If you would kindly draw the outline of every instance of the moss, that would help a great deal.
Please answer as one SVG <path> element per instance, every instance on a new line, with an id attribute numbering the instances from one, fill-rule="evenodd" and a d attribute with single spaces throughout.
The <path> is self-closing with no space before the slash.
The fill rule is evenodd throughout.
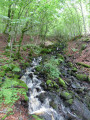
<path id="1" fill-rule="evenodd" d="M 70 100 L 66 100 L 66 103 L 70 104 L 71 106 L 73 102 L 73 99 L 68 99 Z"/>
<path id="2" fill-rule="evenodd" d="M 76 76 L 75 74 L 76 78 L 82 81 L 90 81 L 90 80 L 89 76 L 88 76 L 84 74 L 76 74 Z"/>
<path id="3" fill-rule="evenodd" d="M 57 85 L 57 83 L 55 81 L 47 80 L 46 83 L 48 87 L 48 89 L 52 90 L 51 89 L 53 88 L 54 89 L 59 89 L 59 85 Z"/>
<path id="4" fill-rule="evenodd" d="M 59 84 L 58 86 L 56 82 L 53 82 L 53 87 L 57 89 L 59 89 Z"/>
<path id="5" fill-rule="evenodd" d="M 72 68 L 73 66 L 74 65 L 70 62 L 68 62 L 67 65 Z"/>
<path id="6" fill-rule="evenodd" d="M 77 63 L 77 65 L 80 65 L 87 68 L 90 68 L 90 65 L 89 65 L 82 63 Z"/>
<path id="7" fill-rule="evenodd" d="M 47 85 L 53 87 L 53 84 L 51 80 L 47 80 L 46 83 Z"/>
<path id="8" fill-rule="evenodd" d="M 72 71 L 75 72 L 77 72 L 77 68 L 75 67 L 73 67 Z"/>
<path id="9" fill-rule="evenodd" d="M 63 79 L 61 78 L 59 78 L 59 85 L 63 85 L 61 86 L 66 87 L 66 85 Z"/>
<path id="10" fill-rule="evenodd" d="M 61 97 L 62 97 L 67 100 L 71 99 L 72 98 L 72 94 L 68 93 L 70 92 L 63 91 L 62 93 L 61 91 Z"/>

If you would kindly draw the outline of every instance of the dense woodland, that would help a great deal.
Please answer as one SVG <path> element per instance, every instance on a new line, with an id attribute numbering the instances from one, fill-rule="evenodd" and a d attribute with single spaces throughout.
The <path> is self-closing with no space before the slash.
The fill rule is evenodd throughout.
<path id="1" fill-rule="evenodd" d="M 69 73 L 78 79 L 86 82 L 89 89 L 90 83 L 90 59 L 89 61 L 90 55 L 90 0 L 0 0 L 0 56 L 0 101 L 1 111 L 3 111 L 6 107 L 7 109 L 6 113 L 1 112 L 0 118 L 3 120 L 18 120 L 20 119 L 7 118 L 11 115 L 14 114 L 15 110 L 12 106 L 16 104 L 17 106 L 19 101 L 21 101 L 21 106 L 25 106 L 25 104 L 28 104 L 28 97 L 27 93 L 28 91 L 28 87 L 26 83 L 20 79 L 25 72 L 26 68 L 31 66 L 33 59 L 42 56 L 42 60 L 39 65 L 36 66 L 34 74 L 36 74 L 40 77 L 44 76 L 43 77 L 45 86 L 41 86 L 47 91 L 51 91 L 60 92 L 62 98 L 65 98 L 70 106 L 73 101 L 72 96 L 69 101 L 65 96 L 70 96 L 69 85 L 70 81 L 68 79 L 66 82 L 65 74 L 59 69 L 60 65 L 64 70 L 66 66 L 70 67 Z M 85 63 L 81 62 L 74 63 L 74 59 L 74 53 L 80 56 L 84 52 L 82 51 L 88 48 L 88 51 L 86 51 L 87 57 L 88 60 Z M 45 119 L 34 115 L 30 120 L 43 120 Z M 90 96 L 83 102 L 87 101 L 87 105 L 90 112 Z M 65 119 L 63 120 L 90 120 L 89 117 L 79 119 Z M 68 44 L 74 41 L 77 46 L 78 47 L 74 47 Z M 68 48 L 72 48 L 72 54 L 68 53 L 67 55 Z M 68 65 L 66 63 L 67 57 L 71 57 L 70 58 Z M 25 112 L 23 114 L 27 114 L 27 108 L 23 108 Z M 61 91 L 65 90 L 69 92 L 64 93 L 59 91 Z M 32 74 L 28 75 L 32 78 Z M 29 120 L 24 118 L 21 120 Z M 75 42 L 79 39 L 80 42 Z M 81 70 L 80 74 L 77 72 Z M 53 117 L 52 120 L 56 120 Z M 87 98 L 88 95 L 84 97 Z M 44 120 L 49 120 L 48 118 Z M 83 85 L 80 83 L 82 87 L 84 84 Z M 24 115 L 27 116 L 29 115 Z"/>

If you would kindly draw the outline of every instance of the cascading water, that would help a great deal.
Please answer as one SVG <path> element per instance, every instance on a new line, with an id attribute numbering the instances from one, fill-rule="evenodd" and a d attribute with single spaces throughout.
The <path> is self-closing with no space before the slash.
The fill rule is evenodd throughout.
<path id="1" fill-rule="evenodd" d="M 45 98 L 44 102 L 42 103 L 38 98 L 38 97 L 42 92 L 44 95 L 45 91 L 41 88 L 40 83 L 41 85 L 41 80 L 37 78 L 37 75 L 34 75 L 35 69 L 35 68 L 40 62 L 42 58 L 40 57 L 39 56 L 36 60 L 35 57 L 31 65 L 32 67 L 27 68 L 25 73 L 22 77 L 21 80 L 25 82 L 27 85 L 29 89 L 29 104 L 28 102 L 29 107 L 28 108 L 29 114 L 34 114 L 42 116 L 44 116 L 46 120 L 64 120 L 63 117 L 58 114 L 54 109 L 50 107 L 49 102 L 50 102 L 50 98 L 49 97 Z"/>
<path id="2" fill-rule="evenodd" d="M 89 117 L 90 119 L 90 114 L 89 114 L 90 112 L 86 106 L 80 101 L 76 98 L 75 99 L 73 105 L 71 107 L 69 106 L 66 107 L 64 102 L 60 97 L 60 95 L 57 95 L 57 93 L 52 92 L 45 90 L 40 86 L 42 82 L 42 79 L 38 78 L 37 74 L 36 76 L 35 73 L 35 67 L 41 62 L 42 58 L 40 57 L 39 56 L 36 60 L 35 57 L 32 62 L 30 67 L 27 68 L 25 73 L 21 78 L 21 80 L 25 82 L 27 85 L 29 90 L 28 93 L 29 100 L 28 105 L 28 112 L 29 114 L 33 114 L 41 116 L 45 119 L 43 120 L 90 120 Z M 66 77 L 70 79 L 71 83 L 71 87 L 73 88 L 73 84 L 77 83 L 78 85 L 79 83 L 74 77 L 69 75 L 67 71 L 68 71 L 68 68 L 67 68 L 62 65 L 61 68 L 63 70 L 62 73 L 66 74 Z M 54 109 L 52 106 L 51 108 L 50 102 L 51 102 L 54 101 L 57 106 L 57 109 Z M 73 110 L 77 112 L 74 114 Z M 79 117 L 79 113 L 81 117 L 82 115 L 82 118 Z M 76 88 L 77 90 L 77 87 L 74 87 L 74 89 Z M 81 87 L 80 84 L 79 87 Z M 84 111 L 83 109 L 84 107 Z"/>

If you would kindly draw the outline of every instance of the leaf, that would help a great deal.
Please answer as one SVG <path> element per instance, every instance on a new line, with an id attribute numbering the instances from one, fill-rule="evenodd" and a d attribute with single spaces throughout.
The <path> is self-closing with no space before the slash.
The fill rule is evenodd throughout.
<path id="1" fill-rule="evenodd" d="M 20 68 L 16 67 L 11 71 L 16 72 L 20 72 L 22 70 Z"/>

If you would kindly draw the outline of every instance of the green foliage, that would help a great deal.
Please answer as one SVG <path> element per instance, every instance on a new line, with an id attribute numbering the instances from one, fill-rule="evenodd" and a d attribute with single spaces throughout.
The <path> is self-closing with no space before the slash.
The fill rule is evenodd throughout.
<path id="1" fill-rule="evenodd" d="M 26 91 L 28 90 L 27 85 L 22 81 L 15 79 L 17 78 L 12 79 L 14 78 L 9 78 L 7 76 L 4 82 L 2 82 L 0 94 L 1 101 L 0 102 L 4 102 L 6 104 L 10 104 L 8 103 L 12 104 L 20 98 L 21 97 L 17 94 L 24 95 L 25 99 L 27 100 L 28 99 L 26 95 Z M 18 86 L 21 86 L 21 88 L 18 88 Z"/>
<path id="2" fill-rule="evenodd" d="M 20 68 L 16 67 L 14 67 L 12 71 L 15 72 L 20 72 L 22 70 Z"/>
<path id="3" fill-rule="evenodd" d="M 0 71 L 0 76 L 3 77 L 4 77 L 5 73 L 5 71 Z"/>
<path id="4" fill-rule="evenodd" d="M 32 115 L 35 120 L 45 120 L 41 118 L 36 115 Z"/>
<path id="5" fill-rule="evenodd" d="M 82 50 L 86 49 L 87 45 L 86 44 L 82 44 L 81 49 Z"/>
<path id="6" fill-rule="evenodd" d="M 16 72 L 20 72 L 21 70 L 18 65 L 11 63 L 10 64 L 6 64 L 0 68 L 1 69 L 5 71 L 11 71 Z"/>
<path id="7" fill-rule="evenodd" d="M 58 68 L 59 63 L 59 59 L 55 59 L 55 57 L 51 57 L 49 60 L 44 63 L 43 71 L 47 74 L 48 78 L 54 78 L 52 79 L 57 78 L 58 78 L 61 73 L 60 72 Z"/>
<path id="8" fill-rule="evenodd" d="M 18 91 L 16 90 L 18 89 L 11 87 L 16 84 L 16 82 L 12 80 L 11 80 L 8 78 L 7 77 L 5 81 L 2 85 L 2 87 L 0 93 L 1 96 L 0 97 L 2 101 L 0 102 L 4 102 L 8 104 L 9 103 L 13 103 L 20 98 L 18 97 L 20 96 L 17 96 Z"/>
<path id="9" fill-rule="evenodd" d="M 41 54 L 45 54 L 46 52 L 46 54 L 51 53 L 52 49 L 44 48 L 42 48 L 41 53 Z"/>
<path id="10" fill-rule="evenodd" d="M 43 48 L 38 45 L 31 44 L 27 44 L 25 47 L 28 49 L 30 49 L 30 54 L 32 52 L 34 54 L 38 54 L 36 55 L 40 54 L 40 53 L 42 49 Z"/>
<path id="11" fill-rule="evenodd" d="M 23 95 L 25 98 L 25 100 L 28 100 L 28 98 L 26 94 L 26 93 L 28 89 L 26 84 L 22 81 L 18 79 L 19 76 L 14 73 L 16 73 L 21 71 L 21 70 L 18 64 L 10 63 L 11 64 L 6 64 L 2 66 L 0 66 L 0 71 L 1 69 L 0 74 L 0 88 L 1 86 L 0 93 L 0 105 L 3 101 L 5 104 L 10 104 L 8 103 L 12 104 L 20 98 L 19 94 L 20 95 Z"/>

